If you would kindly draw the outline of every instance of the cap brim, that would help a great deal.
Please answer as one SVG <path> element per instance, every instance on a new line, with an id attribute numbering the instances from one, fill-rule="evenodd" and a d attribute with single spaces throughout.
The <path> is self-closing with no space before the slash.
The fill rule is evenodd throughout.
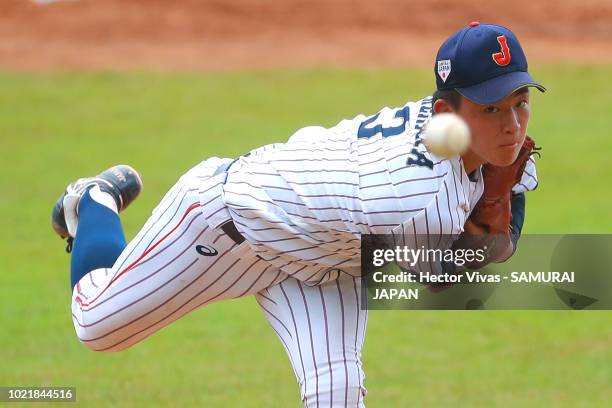
<path id="1" fill-rule="evenodd" d="M 496 77 L 473 86 L 461 88 L 455 88 L 459 93 L 475 103 L 484 105 L 498 102 L 518 90 L 524 87 L 534 87 L 543 92 L 547 91 L 544 87 L 534 80 L 529 73 L 522 71 L 516 71 Z"/>

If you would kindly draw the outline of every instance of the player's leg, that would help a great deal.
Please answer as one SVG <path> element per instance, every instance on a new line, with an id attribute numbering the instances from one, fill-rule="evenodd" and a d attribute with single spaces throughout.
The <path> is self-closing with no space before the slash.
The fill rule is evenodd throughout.
<path id="1" fill-rule="evenodd" d="M 88 261 L 105 252 L 105 241 L 118 233 L 116 228 L 107 238 L 108 231 L 104 230 L 110 222 L 119 225 L 118 215 L 110 211 L 104 213 L 104 207 L 86 195 L 79 206 L 79 222 L 75 239 L 73 256 L 84 259 L 73 266 L 73 274 L 77 277 L 73 291 L 72 314 L 77 335 L 86 346 L 97 351 L 117 351 L 131 346 L 189 312 L 210 302 L 252 294 L 282 279 L 281 274 L 264 261 L 257 258 L 240 257 L 232 252 L 237 244 L 220 229 L 209 221 L 225 209 L 218 194 L 207 194 L 206 189 L 215 190 L 222 179 L 213 175 L 218 164 L 215 160 L 205 162 L 181 178 L 165 197 L 137 236 L 118 254 L 103 256 L 110 265 L 98 265 L 92 271 L 83 270 L 83 265 L 94 264 Z M 202 197 L 212 197 L 204 202 Z"/>
<path id="2" fill-rule="evenodd" d="M 367 310 L 360 310 L 360 279 L 342 273 L 339 279 L 317 286 L 307 286 L 292 277 L 255 295 L 257 300 L 288 354 L 301 389 L 302 400 L 305 407 L 362 407 L 366 390 L 363 383 L 365 377 L 361 360 L 361 353 L 367 321 Z"/>

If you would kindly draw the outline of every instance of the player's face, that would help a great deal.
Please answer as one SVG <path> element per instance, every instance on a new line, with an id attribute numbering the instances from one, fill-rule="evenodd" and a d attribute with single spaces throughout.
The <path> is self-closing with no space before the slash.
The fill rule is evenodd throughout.
<path id="1" fill-rule="evenodd" d="M 467 123 L 470 127 L 472 138 L 470 149 L 472 154 L 476 156 L 481 163 L 490 163 L 497 166 L 508 166 L 515 161 L 526 136 L 527 127 L 530 115 L 529 92 L 528 88 L 522 88 L 499 102 L 489 105 L 480 105 L 473 102 L 464 97 L 457 112 Z"/>

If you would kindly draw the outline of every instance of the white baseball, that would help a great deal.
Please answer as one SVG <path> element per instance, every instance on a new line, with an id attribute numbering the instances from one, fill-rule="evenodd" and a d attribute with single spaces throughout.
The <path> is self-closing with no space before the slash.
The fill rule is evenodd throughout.
<path id="1" fill-rule="evenodd" d="M 448 158 L 463 154 L 468 148 L 470 144 L 470 131 L 468 126 L 462 118 L 453 113 L 440 113 L 434 115 L 430 120 L 424 131 L 424 142 L 428 151 L 442 158 Z"/>

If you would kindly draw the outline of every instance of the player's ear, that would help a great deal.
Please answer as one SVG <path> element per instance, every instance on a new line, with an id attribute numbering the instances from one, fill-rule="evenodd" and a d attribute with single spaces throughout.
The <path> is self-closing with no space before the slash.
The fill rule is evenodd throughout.
<path id="1" fill-rule="evenodd" d="M 433 112 L 436 113 L 450 113 L 454 112 L 454 110 L 447 100 L 443 99 L 440 98 L 435 101 L 433 107 Z"/>

